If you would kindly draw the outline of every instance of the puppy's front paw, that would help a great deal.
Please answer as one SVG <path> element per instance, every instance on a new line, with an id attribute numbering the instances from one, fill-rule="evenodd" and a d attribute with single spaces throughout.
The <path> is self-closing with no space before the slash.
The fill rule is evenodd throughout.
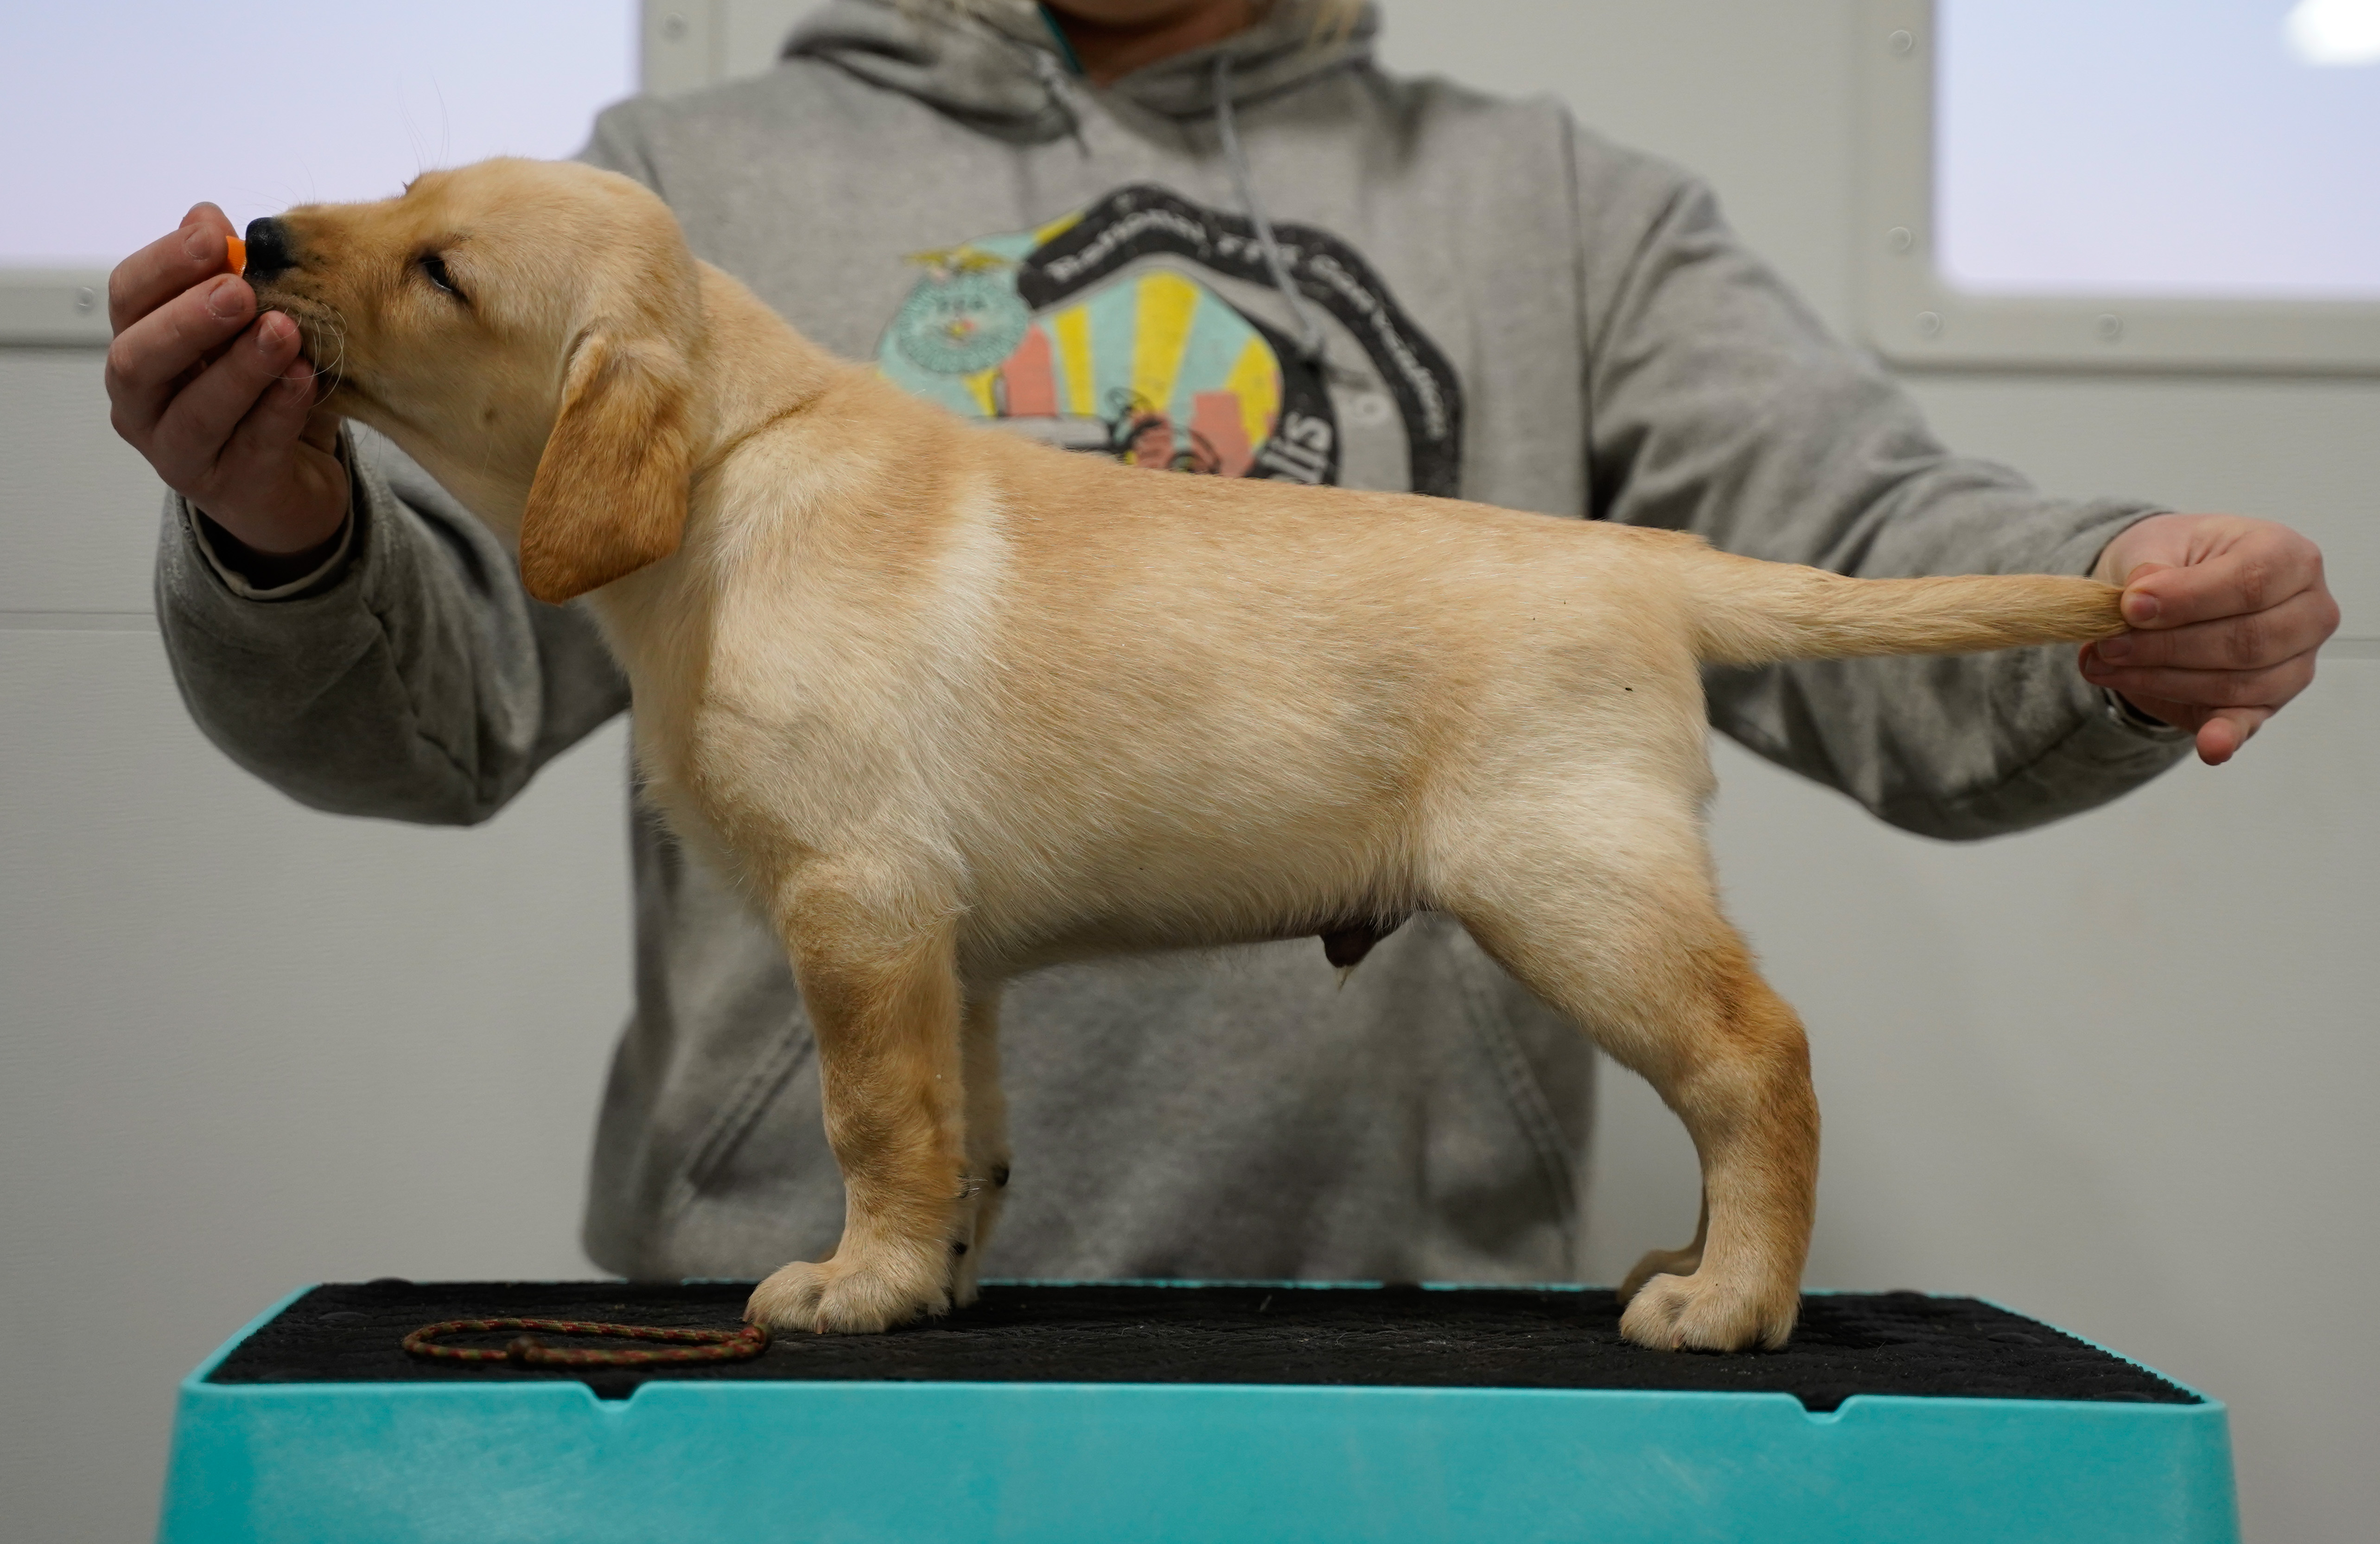
<path id="1" fill-rule="evenodd" d="M 1734 1352 L 1754 1348 L 1779 1349 L 1785 1344 L 1798 1314 L 1799 1294 L 1794 1291 L 1755 1293 L 1699 1274 L 1685 1276 L 1658 1274 L 1645 1281 L 1631 1298 L 1620 1324 L 1624 1339 L 1653 1349 Z"/>
<path id="2" fill-rule="evenodd" d="M 921 1317 L 939 1317 L 951 1307 L 946 1268 L 923 1271 L 897 1260 L 844 1262 L 839 1257 L 820 1263 L 794 1262 L 763 1280 L 747 1302 L 745 1319 L 777 1331 L 876 1333 Z"/>

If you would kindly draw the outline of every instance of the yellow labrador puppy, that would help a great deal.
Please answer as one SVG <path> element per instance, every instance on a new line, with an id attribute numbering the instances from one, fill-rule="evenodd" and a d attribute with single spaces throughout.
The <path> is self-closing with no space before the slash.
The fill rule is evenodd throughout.
<path id="1" fill-rule="evenodd" d="M 2119 633 L 2117 590 L 2078 577 L 1996 576 L 1869 582 L 1725 555 L 1689 537 L 1415 497 L 1152 473 L 970 426 L 805 341 L 732 277 L 692 258 L 667 208 L 631 180 L 577 165 L 503 160 L 422 176 L 393 201 L 293 209 L 249 249 L 261 302 L 299 322 L 334 407 L 385 432 L 496 530 L 516 534 L 527 589 L 549 602 L 585 595 L 633 685 L 638 762 L 678 834 L 735 880 L 783 936 L 816 1027 L 827 1132 L 847 1185 L 846 1230 L 831 1258 L 779 1269 L 751 1296 L 748 1316 L 778 1329 L 877 1331 L 967 1301 L 1009 1171 L 995 1026 L 1002 983 L 1025 970 L 1099 953 L 1204 948 L 1322 932 L 1347 954 L 1420 907 L 1451 911 L 1497 960 L 1651 1083 L 1688 1126 L 1703 1162 L 1704 1220 L 1688 1247 L 1651 1254 L 1630 1277 L 1623 1331 L 1643 1345 L 1730 1350 L 1786 1341 L 1812 1223 L 1819 1131 L 1803 1030 L 1718 908 L 1702 823 L 1712 785 L 1698 665 L 1985 650 Z"/>

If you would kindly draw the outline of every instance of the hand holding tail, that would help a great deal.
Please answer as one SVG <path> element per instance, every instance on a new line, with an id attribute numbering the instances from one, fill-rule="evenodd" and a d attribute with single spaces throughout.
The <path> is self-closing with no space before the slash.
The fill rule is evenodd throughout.
<path id="1" fill-rule="evenodd" d="M 2144 713 L 2195 732 L 2197 754 L 2210 766 L 2223 763 L 2313 678 L 2316 651 L 2339 625 L 2340 610 L 2326 587 L 2321 552 L 2312 541 L 2277 523 L 2232 516 L 2164 515 L 2143 519 L 2121 532 L 2103 552 L 2095 577 L 2124 585 L 2122 612 L 2132 631 L 2085 646 L 2079 660 L 2085 678 L 2120 693 Z"/>

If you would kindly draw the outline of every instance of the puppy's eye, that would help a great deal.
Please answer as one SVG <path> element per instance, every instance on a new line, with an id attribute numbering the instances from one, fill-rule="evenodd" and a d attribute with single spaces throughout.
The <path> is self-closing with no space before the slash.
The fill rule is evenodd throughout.
<path id="1" fill-rule="evenodd" d="M 453 278 L 443 259 L 435 254 L 427 254 L 419 259 L 419 264 L 424 275 L 433 286 L 459 300 L 465 299 L 462 290 Z"/>

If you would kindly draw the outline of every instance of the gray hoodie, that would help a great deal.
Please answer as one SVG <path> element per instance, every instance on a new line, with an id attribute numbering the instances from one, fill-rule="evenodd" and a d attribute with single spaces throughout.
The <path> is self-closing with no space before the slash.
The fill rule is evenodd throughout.
<path id="1" fill-rule="evenodd" d="M 808 335 L 955 409 L 1083 449 L 1201 471 L 1426 491 L 1548 514 L 1694 529 L 1723 548 L 1864 575 L 2087 570 L 2105 541 L 2148 505 L 2047 499 L 2009 469 L 1946 454 L 1891 380 L 1828 334 L 1732 237 L 1696 181 L 1577 128 L 1560 107 L 1387 76 L 1371 60 L 1372 16 L 1343 39 L 1311 43 L 1303 0 L 1283 0 L 1254 31 L 1092 90 L 1030 12 L 999 22 L 838 0 L 801 29 L 771 75 L 604 113 L 586 155 L 662 193 L 699 254 L 742 277 Z M 1595 1064 L 1585 1039 L 1517 990 L 1443 917 L 1421 916 L 1379 945 L 1342 989 L 1317 941 L 1051 970 L 1014 983 L 1003 1010 L 1017 1183 L 987 1275 L 1547 1280 L 1573 1273 Z M 261 591 L 206 521 L 169 499 L 156 583 L 163 628 L 189 711 L 230 756 L 315 808 L 434 823 L 486 820 L 555 754 L 628 705 L 625 687 L 579 612 L 528 601 L 501 547 L 384 441 L 350 432 L 357 504 L 342 554 L 315 577 Z M 635 1011 L 618 1049 L 597 1136 L 585 1239 L 599 1263 L 636 1276 L 751 1274 L 831 1249 L 841 1223 L 841 1185 L 822 1137 L 811 1038 L 779 942 L 631 800 L 638 932 Z M 2055 649 L 1962 659 L 1817 663 L 1712 677 L 1713 723 L 1758 753 L 1839 789 L 1896 825 L 1948 838 L 2009 832 L 2093 807 L 2169 766 L 2182 738 L 2110 709 Z"/>

